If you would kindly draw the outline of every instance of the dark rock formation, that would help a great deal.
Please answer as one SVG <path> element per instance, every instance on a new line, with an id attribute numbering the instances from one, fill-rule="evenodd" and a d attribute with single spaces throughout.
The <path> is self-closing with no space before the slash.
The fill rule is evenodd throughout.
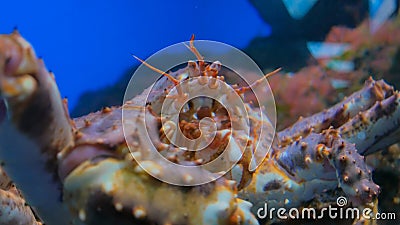
<path id="1" fill-rule="evenodd" d="M 244 51 L 252 57 L 258 64 L 263 69 L 281 66 L 285 69 L 294 71 L 306 65 L 307 61 L 311 58 L 306 46 L 306 41 L 323 41 L 333 25 L 343 25 L 347 27 L 354 27 L 361 23 L 368 14 L 368 0 L 328 0 L 318 1 L 303 18 L 298 20 L 291 17 L 282 1 L 249 0 L 259 13 L 260 17 L 271 26 L 272 30 L 271 36 L 255 38 Z"/>

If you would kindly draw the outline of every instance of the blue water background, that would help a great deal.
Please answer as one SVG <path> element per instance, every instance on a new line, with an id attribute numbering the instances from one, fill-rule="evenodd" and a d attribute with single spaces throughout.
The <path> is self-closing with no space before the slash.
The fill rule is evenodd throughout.
<path id="1" fill-rule="evenodd" d="M 126 0 L 108 1 L 103 0 L 97 1 L 92 0 L 88 1 L 77 0 L 61 1 L 26 1 L 3 1 L 1 6 L 0 23 L 0 33 L 10 33 L 16 26 L 24 37 L 30 41 L 35 48 L 37 55 L 43 57 L 48 68 L 55 73 L 62 97 L 68 97 L 70 110 L 75 106 L 80 95 L 86 90 L 94 90 L 114 83 L 131 67 L 137 64 L 136 60 L 132 58 L 131 52 L 143 59 L 171 44 L 188 40 L 192 34 L 196 34 L 196 39 L 205 39 L 223 42 L 242 49 L 256 36 L 268 36 L 271 28 L 261 20 L 256 11 L 247 0 L 222 0 L 218 1 L 206 0 L 185 1 L 181 0 L 165 1 L 130 1 Z"/>

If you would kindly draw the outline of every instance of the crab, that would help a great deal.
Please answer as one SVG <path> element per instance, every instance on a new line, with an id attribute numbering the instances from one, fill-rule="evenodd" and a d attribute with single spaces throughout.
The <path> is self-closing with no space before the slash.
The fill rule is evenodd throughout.
<path id="1" fill-rule="evenodd" d="M 120 224 L 268 224 L 280 221 L 276 218 L 260 218 L 259 213 L 266 203 L 271 207 L 300 208 L 312 206 L 318 209 L 330 204 L 336 204 L 338 194 L 346 196 L 352 206 L 362 209 L 368 208 L 376 213 L 379 188 L 372 179 L 371 170 L 365 163 L 364 156 L 379 151 L 400 140 L 400 94 L 383 81 L 367 80 L 363 88 L 329 109 L 306 118 L 302 118 L 291 126 L 277 133 L 260 134 L 260 127 L 273 128 L 270 120 L 257 105 L 251 102 L 242 102 L 249 115 L 250 135 L 243 135 L 239 125 L 243 125 L 239 108 L 231 113 L 219 102 L 200 99 L 188 100 L 186 87 L 202 87 L 211 92 L 217 92 L 226 99 L 236 95 L 244 99 L 250 87 L 226 86 L 219 62 L 206 62 L 194 46 L 192 37 L 188 47 L 197 57 L 198 61 L 189 61 L 186 67 L 173 72 L 165 73 L 142 61 L 144 65 L 164 75 L 160 85 L 148 89 L 118 107 L 106 107 L 97 112 L 75 119 L 69 117 L 67 102 L 61 98 L 53 74 L 47 70 L 42 59 L 37 58 L 32 46 L 16 31 L 10 34 L 0 36 L 0 91 L 6 103 L 9 119 L 3 122 L 1 132 L 1 156 L 6 170 L 36 214 L 31 213 L 24 201 L 12 201 L 15 206 L 8 211 L 25 224 L 35 224 L 42 220 L 47 224 Z M 228 154 L 222 164 L 226 161 L 233 164 L 232 169 L 223 174 L 218 169 L 210 171 L 201 166 L 218 158 L 224 148 L 236 154 Z M 171 143 L 178 130 L 187 138 L 187 142 L 199 140 L 193 144 L 204 146 L 204 152 L 187 152 Z M 172 99 L 172 104 L 187 105 L 187 111 L 178 111 L 165 119 L 161 117 L 162 104 Z M 207 138 L 199 139 L 200 133 L 205 132 L 201 119 L 211 117 L 216 124 L 211 143 Z M 173 170 L 173 185 L 157 178 L 171 171 L 172 165 L 187 166 L 188 170 Z M 258 167 L 252 167 L 257 148 L 268 149 Z M 375 224 L 375 220 L 355 218 L 352 224 Z M 194 183 L 196 175 L 210 182 Z M 0 218 L 2 224 L 12 224 L 3 214 Z M 153 155 L 154 150 L 162 155 L 163 161 Z M 238 130 L 228 131 L 237 124 Z M 7 193 L 0 192 L 2 200 Z"/>

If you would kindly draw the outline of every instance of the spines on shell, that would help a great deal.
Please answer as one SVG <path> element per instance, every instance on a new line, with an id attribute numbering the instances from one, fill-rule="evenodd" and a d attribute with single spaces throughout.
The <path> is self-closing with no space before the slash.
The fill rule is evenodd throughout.
<path id="1" fill-rule="evenodd" d="M 338 130 L 343 138 L 355 144 L 359 153 L 364 155 L 373 153 L 389 146 L 397 142 L 400 134 L 400 94 L 397 92 L 389 97 L 381 101 L 376 102 L 370 109 L 359 113 L 349 121 L 341 126 Z"/>
<path id="2" fill-rule="evenodd" d="M 348 142 L 340 138 L 332 138 L 330 141 L 331 146 L 330 150 L 325 153 L 329 162 L 336 171 L 336 175 L 338 180 L 338 185 L 347 195 L 352 201 L 353 205 L 366 205 L 375 201 L 380 191 L 379 186 L 373 183 L 371 169 L 366 164 L 363 156 L 360 155 L 355 147 L 355 144 Z"/>
<path id="3" fill-rule="evenodd" d="M 260 207 L 266 202 L 272 207 L 300 207 L 303 202 L 308 202 L 320 193 L 340 187 L 355 206 L 365 207 L 375 201 L 379 191 L 379 186 L 374 183 L 372 179 L 371 169 L 364 163 L 364 157 L 359 154 L 353 144 L 341 138 L 339 132 L 333 129 L 328 129 L 319 134 L 313 133 L 292 143 L 284 148 L 274 150 L 271 154 L 257 170 L 253 175 L 252 179 L 249 185 L 238 193 L 241 198 L 249 199 L 255 206 L 255 208 Z"/>
<path id="4" fill-rule="evenodd" d="M 161 182 L 147 174 L 139 165 L 133 165 L 129 162 L 108 158 L 95 163 L 87 161 L 72 172 L 65 180 L 65 198 L 71 208 L 77 215 L 84 214 L 84 217 L 78 217 L 86 224 L 106 224 L 107 219 L 113 218 L 113 222 L 117 221 L 120 224 L 194 224 L 259 224 L 250 211 L 251 204 L 236 198 L 236 187 L 232 182 L 222 179 L 203 185 L 191 187 L 181 187 Z M 162 171 L 168 166 L 151 162 L 148 167 L 156 167 Z M 237 223 L 234 221 L 242 221 Z"/>
<path id="5" fill-rule="evenodd" d="M 304 137 L 311 133 L 311 132 L 318 133 L 330 127 L 337 128 L 341 126 L 350 120 L 360 112 L 368 109 L 378 101 L 381 101 L 393 95 L 394 91 L 393 87 L 386 84 L 383 80 L 375 81 L 370 78 L 365 83 L 364 87 L 351 95 L 332 107 L 319 113 L 313 115 L 309 117 L 300 119 L 291 126 L 278 133 L 278 139 L 281 146 L 291 143 L 295 138 L 300 136 Z"/>

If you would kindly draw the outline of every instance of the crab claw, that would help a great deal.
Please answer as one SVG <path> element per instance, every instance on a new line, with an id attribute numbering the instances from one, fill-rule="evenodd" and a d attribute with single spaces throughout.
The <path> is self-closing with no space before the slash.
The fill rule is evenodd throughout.
<path id="1" fill-rule="evenodd" d="M 21 37 L 17 30 L 10 35 L 0 35 L 0 72 L 2 75 L 0 79 L 1 94 L 7 98 L 16 97 L 20 99 L 23 99 L 29 96 L 37 87 L 37 82 L 30 74 L 34 73 L 37 69 L 36 57 L 35 53 L 28 43 Z"/>
<path id="2" fill-rule="evenodd" d="M 11 35 L 0 35 L 0 92 L 6 103 L 9 120 L 5 120 L 0 128 L 0 158 L 6 162 L 5 169 L 12 179 L 17 183 L 27 199 L 33 206 L 39 210 L 39 215 L 48 223 L 60 223 L 54 216 L 68 220 L 68 213 L 62 209 L 60 202 L 61 197 L 60 186 L 61 182 L 57 175 L 57 155 L 59 151 L 70 147 L 73 143 L 73 136 L 72 127 L 65 104 L 61 98 L 53 75 L 46 70 L 43 59 L 38 59 L 32 47 L 18 32 L 14 31 Z M 53 209 L 43 214 L 45 207 Z M 46 190 L 46 196 L 43 196 L 43 190 Z M 40 184 L 40 188 L 32 188 Z"/>
<path id="3" fill-rule="evenodd" d="M 58 151 L 69 146 L 73 143 L 73 139 L 71 123 L 65 106 L 61 98 L 53 75 L 46 70 L 43 59 L 38 59 L 32 47 L 26 40 L 22 38 L 18 31 L 14 31 L 11 35 L 0 35 L 0 92 L 5 99 L 9 115 L 18 130 L 25 134 L 38 144 L 47 156 L 49 160 L 55 161 Z"/>

